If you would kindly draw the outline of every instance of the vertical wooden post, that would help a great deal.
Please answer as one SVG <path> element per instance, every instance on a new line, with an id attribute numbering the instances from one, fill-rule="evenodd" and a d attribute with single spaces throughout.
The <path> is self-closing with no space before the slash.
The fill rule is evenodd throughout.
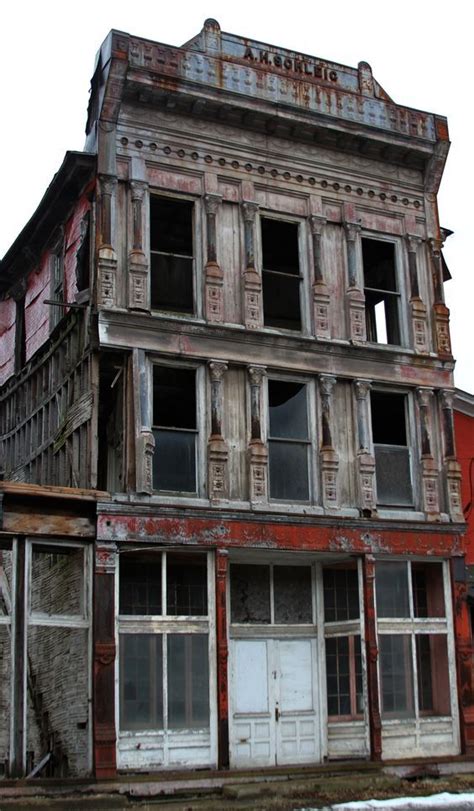
<path id="1" fill-rule="evenodd" d="M 11 720 L 12 738 L 10 745 L 10 777 L 20 777 L 24 775 L 26 766 L 25 758 L 26 752 L 26 731 L 25 726 L 26 704 L 26 615 L 26 593 L 25 572 L 26 546 L 24 537 L 18 537 L 16 542 L 15 573 L 15 586 L 12 616 L 13 648 L 12 657 L 14 665 L 11 672 L 12 685 L 11 690 L 12 701 L 11 712 L 12 716 Z"/>
<path id="2" fill-rule="evenodd" d="M 116 653 L 115 638 L 115 601 L 114 596 L 115 582 L 116 544 L 97 543 L 95 557 L 93 621 L 94 639 L 93 692 L 94 740 L 94 766 L 95 776 L 100 779 L 114 777 L 116 772 L 115 686 L 114 671 Z"/>
<path id="3" fill-rule="evenodd" d="M 229 768 L 229 729 L 228 708 L 229 704 L 228 687 L 228 669 L 227 608 L 226 596 L 227 588 L 228 554 L 226 550 L 217 550 L 216 555 L 216 625 L 217 647 L 217 683 L 218 705 L 218 768 Z"/>
<path id="4" fill-rule="evenodd" d="M 375 561 L 373 555 L 365 555 L 363 562 L 365 621 L 365 637 L 367 660 L 367 676 L 371 755 L 371 759 L 375 761 L 381 760 L 382 750 L 381 718 L 378 683 L 378 651 L 376 629 L 375 602 Z"/>
<path id="5" fill-rule="evenodd" d="M 463 753 L 472 756 L 474 752 L 474 695 L 473 672 L 473 650 L 468 605 L 466 600 L 467 588 L 465 558 L 451 558 L 451 577 L 453 597 L 453 616 L 456 652 L 457 690 L 459 703 L 461 742 Z"/>

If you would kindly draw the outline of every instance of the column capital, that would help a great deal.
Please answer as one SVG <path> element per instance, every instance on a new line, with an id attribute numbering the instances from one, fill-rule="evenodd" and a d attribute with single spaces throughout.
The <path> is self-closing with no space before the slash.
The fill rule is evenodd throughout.
<path id="1" fill-rule="evenodd" d="M 331 396 L 333 389 L 337 381 L 337 377 L 330 375 L 319 375 L 319 381 L 321 392 L 325 395 L 329 397 Z"/>
<path id="2" fill-rule="evenodd" d="M 143 201 L 149 184 L 145 181 L 139 180 L 131 180 L 129 184 L 131 193 L 131 197 L 133 201 Z"/>
<path id="3" fill-rule="evenodd" d="M 346 232 L 346 236 L 349 241 L 355 241 L 362 230 L 360 225 L 355 223 L 344 221 L 344 228 Z"/>
<path id="4" fill-rule="evenodd" d="M 434 389 L 427 387 L 418 387 L 416 390 L 418 399 L 420 406 L 428 407 L 432 397 L 434 393 Z"/>
<path id="5" fill-rule="evenodd" d="M 259 386 L 262 384 L 263 380 L 266 375 L 266 366 L 248 366 L 247 369 L 251 384 Z"/>
<path id="6" fill-rule="evenodd" d="M 363 400 L 367 399 L 369 393 L 372 387 L 371 381 L 364 379 L 358 379 L 353 382 L 354 387 L 357 400 Z"/>
<path id="7" fill-rule="evenodd" d="M 453 406 L 454 390 L 441 390 L 440 393 L 441 403 L 441 408 L 446 409 L 452 410 Z"/>
<path id="8" fill-rule="evenodd" d="M 226 362 L 214 360 L 208 361 L 208 366 L 211 380 L 219 382 L 223 379 L 224 375 L 228 369 L 228 365 Z"/>
<path id="9" fill-rule="evenodd" d="M 423 239 L 417 235 L 407 233 L 405 236 L 407 247 L 408 252 L 412 253 L 416 253 L 419 246 L 423 243 Z"/>
<path id="10" fill-rule="evenodd" d="M 310 215 L 308 219 L 310 224 L 311 232 L 314 236 L 321 236 L 324 228 L 327 223 L 327 218 L 320 215 Z"/>
<path id="11" fill-rule="evenodd" d="M 244 219 L 246 222 L 255 223 L 256 215 L 259 209 L 258 203 L 249 201 L 243 201 L 241 205 Z"/>
<path id="12" fill-rule="evenodd" d="M 206 214 L 211 215 L 215 215 L 222 201 L 222 195 L 217 194 L 213 193 L 208 193 L 203 196 L 204 205 L 205 205 Z"/>
<path id="13" fill-rule="evenodd" d="M 99 176 L 100 186 L 100 190 L 102 194 L 113 194 L 118 184 L 118 180 L 116 176 L 112 175 L 100 174 Z"/>

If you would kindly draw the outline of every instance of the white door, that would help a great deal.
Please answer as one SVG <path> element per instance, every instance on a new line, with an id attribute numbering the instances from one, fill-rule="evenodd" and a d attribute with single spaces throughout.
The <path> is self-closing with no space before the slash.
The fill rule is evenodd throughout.
<path id="1" fill-rule="evenodd" d="M 231 765 L 236 767 L 315 762 L 320 761 L 320 737 L 317 702 L 316 639 L 241 639 L 233 641 L 231 646 L 230 735 L 230 749 Z"/>

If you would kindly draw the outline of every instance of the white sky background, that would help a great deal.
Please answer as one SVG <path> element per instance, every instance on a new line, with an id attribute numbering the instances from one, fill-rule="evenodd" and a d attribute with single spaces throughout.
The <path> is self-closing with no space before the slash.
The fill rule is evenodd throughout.
<path id="1" fill-rule="evenodd" d="M 456 386 L 474 393 L 474 365 L 471 351 L 474 343 L 473 276 L 471 266 L 473 219 L 474 114 L 472 76 L 474 27 L 469 4 L 463 0 L 392 0 L 320 0 L 266 4 L 257 0 L 164 2 L 145 0 L 137 3 L 121 0 L 81 0 L 61 3 L 48 0 L 4 2 L 0 14 L 1 45 L 0 50 L 2 124 L 0 128 L 0 143 L 2 190 L 0 209 L 0 256 L 3 256 L 35 209 L 67 150 L 83 150 L 89 87 L 97 50 L 111 28 L 154 40 L 179 46 L 199 32 L 206 17 L 216 17 L 223 30 L 354 67 L 362 60 L 370 63 L 377 80 L 396 103 L 447 116 L 452 144 L 439 195 L 440 223 L 454 232 L 443 250 L 453 279 L 445 285 L 447 303 L 451 310 L 451 330 L 454 355 L 458 359 L 455 375 Z"/>

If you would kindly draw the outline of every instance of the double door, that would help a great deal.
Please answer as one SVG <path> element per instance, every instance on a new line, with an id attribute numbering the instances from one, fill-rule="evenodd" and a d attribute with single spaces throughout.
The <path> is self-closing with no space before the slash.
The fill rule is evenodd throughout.
<path id="1" fill-rule="evenodd" d="M 318 722 L 318 689 L 316 643 L 314 638 L 288 639 L 284 638 L 252 639 L 232 639 L 230 654 L 230 757 L 232 767 L 261 766 L 315 762 L 320 761 L 320 726 Z"/>

